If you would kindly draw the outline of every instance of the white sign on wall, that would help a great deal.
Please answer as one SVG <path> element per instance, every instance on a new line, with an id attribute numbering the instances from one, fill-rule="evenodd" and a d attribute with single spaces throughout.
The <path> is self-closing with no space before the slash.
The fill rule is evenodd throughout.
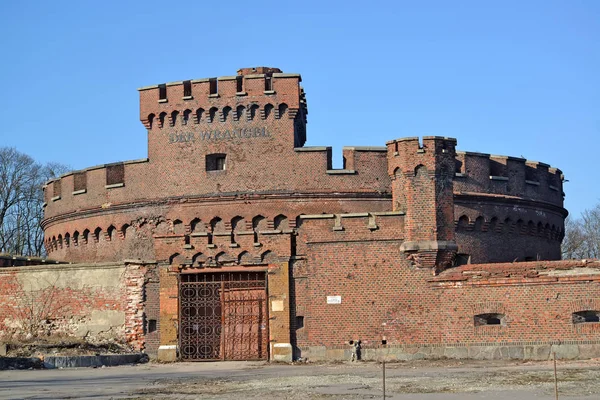
<path id="1" fill-rule="evenodd" d="M 342 300 L 341 296 L 327 296 L 327 304 L 341 304 Z"/>

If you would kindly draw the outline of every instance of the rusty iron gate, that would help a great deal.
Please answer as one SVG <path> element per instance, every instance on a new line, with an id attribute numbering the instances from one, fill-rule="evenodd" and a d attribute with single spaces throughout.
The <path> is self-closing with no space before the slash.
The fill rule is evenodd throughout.
<path id="1" fill-rule="evenodd" d="M 217 360 L 260 360 L 267 359 L 268 335 L 267 298 L 265 272 L 221 272 L 217 273 L 181 274 L 179 302 L 180 316 L 180 328 L 179 341 L 181 358 L 186 361 Z"/>

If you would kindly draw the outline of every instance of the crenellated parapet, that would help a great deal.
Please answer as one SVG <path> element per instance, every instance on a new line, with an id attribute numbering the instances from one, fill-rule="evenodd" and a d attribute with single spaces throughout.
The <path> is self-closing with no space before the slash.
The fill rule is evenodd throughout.
<path id="1" fill-rule="evenodd" d="M 457 253 L 470 253 L 477 262 L 538 257 L 553 259 L 560 257 L 560 243 L 566 212 L 563 207 L 562 172 L 548 165 L 520 158 L 456 151 L 457 139 L 437 136 L 410 137 L 393 140 L 380 147 L 343 147 L 341 168 L 334 166 L 331 146 L 305 147 L 307 105 L 299 74 L 286 74 L 275 67 L 241 68 L 235 76 L 179 81 L 140 88 L 140 118 L 148 133 L 148 158 L 101 165 L 71 172 L 45 184 L 45 213 L 43 223 L 47 246 L 55 259 L 81 261 L 128 258 L 138 255 L 145 259 L 170 256 L 160 252 L 171 246 L 187 259 L 191 250 L 178 247 L 188 245 L 204 247 L 218 243 L 226 247 L 234 243 L 220 240 L 231 236 L 229 221 L 234 215 L 256 215 L 267 209 L 274 215 L 335 215 L 326 230 L 342 237 L 357 220 L 368 219 L 367 227 L 379 227 L 380 213 L 402 213 L 401 221 L 396 221 L 396 236 L 402 239 L 401 251 L 417 265 L 439 271 L 452 265 Z M 142 230 L 143 234 L 126 235 L 138 219 L 193 220 L 195 215 L 220 215 L 224 220 L 225 233 L 181 232 L 156 235 Z M 531 222 L 537 228 L 518 235 L 513 228 L 497 233 L 487 225 L 508 226 Z M 81 242 L 73 238 L 74 232 L 82 234 L 86 229 L 92 239 Z M 205 253 L 216 257 L 215 249 L 208 247 Z M 371 237 L 380 236 L 380 229 L 372 229 Z M 303 243 L 295 243 L 296 251 L 302 251 Z"/>
<path id="2" fill-rule="evenodd" d="M 563 178 L 562 171 L 540 162 L 527 160 L 523 158 L 493 155 L 481 153 L 458 151 L 456 157 L 456 172 L 454 182 L 455 192 L 466 194 L 470 193 L 493 194 L 540 200 L 562 207 L 563 201 L 563 193 L 562 184 Z"/>
<path id="3" fill-rule="evenodd" d="M 229 121 L 241 123 L 272 118 L 279 119 L 284 118 L 294 120 L 300 115 L 300 122 L 305 124 L 307 111 L 305 92 L 300 85 L 301 79 L 300 75 L 283 73 L 277 68 L 260 67 L 240 69 L 238 75 L 173 82 L 140 88 L 140 120 L 148 130 L 193 124 L 210 124 Z"/>

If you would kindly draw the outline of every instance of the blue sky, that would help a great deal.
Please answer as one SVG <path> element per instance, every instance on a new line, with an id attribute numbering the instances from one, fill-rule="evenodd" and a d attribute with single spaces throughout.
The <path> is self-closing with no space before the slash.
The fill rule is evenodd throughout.
<path id="1" fill-rule="evenodd" d="M 459 1 L 373 1 L 231 2 L 101 1 L 29 1 L 0 3 L 0 82 L 3 94 L 0 98 L 0 146 L 13 146 L 40 161 L 59 161 L 78 169 L 98 164 L 146 157 L 146 132 L 138 119 L 138 87 L 170 81 L 236 74 L 237 68 L 264 65 L 302 74 L 309 107 L 308 145 L 334 146 L 334 161 L 339 167 L 342 146 L 361 145 L 383 146 L 386 140 L 408 136 L 438 135 L 458 138 L 458 149 L 524 157 L 560 167 L 569 181 L 565 184 L 566 206 L 574 216 L 600 202 L 598 171 L 600 135 L 600 0 Z"/>

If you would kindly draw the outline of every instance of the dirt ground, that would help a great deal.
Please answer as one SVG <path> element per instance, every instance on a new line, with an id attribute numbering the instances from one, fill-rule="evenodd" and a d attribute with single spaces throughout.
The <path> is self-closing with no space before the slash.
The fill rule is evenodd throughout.
<path id="1" fill-rule="evenodd" d="M 147 388 L 131 394 L 137 399 L 175 398 L 180 399 L 205 398 L 216 399 L 368 399 L 383 398 L 383 372 L 381 363 L 349 363 L 314 365 L 281 366 L 282 371 L 273 375 L 253 374 L 216 378 L 212 377 L 182 380 L 174 379 L 160 382 L 160 387 Z M 386 363 L 386 398 L 417 398 L 416 395 L 437 395 L 418 398 L 466 398 L 466 394 L 479 395 L 472 398 L 523 398 L 525 392 L 537 398 L 554 398 L 554 375 L 551 363 L 508 363 L 472 362 L 464 363 L 452 361 L 424 362 Z M 559 394 L 571 398 L 600 399 L 600 360 L 581 363 L 558 363 Z"/>
<path id="2" fill-rule="evenodd" d="M 382 382 L 382 364 L 374 362 L 314 363 L 293 365 L 250 362 L 225 362 L 221 363 L 199 363 L 151 364 L 108 368 L 35 371 L 0 371 L 0 399 L 54 399 L 58 398 L 81 399 L 220 399 L 224 400 L 243 399 L 303 399 L 383 399 Z M 524 400 L 554 399 L 554 379 L 552 362 L 504 362 L 444 360 L 386 364 L 386 399 L 456 400 L 461 399 Z M 600 400 L 600 359 L 575 362 L 561 361 L 557 362 L 559 398 L 573 400 Z"/>

